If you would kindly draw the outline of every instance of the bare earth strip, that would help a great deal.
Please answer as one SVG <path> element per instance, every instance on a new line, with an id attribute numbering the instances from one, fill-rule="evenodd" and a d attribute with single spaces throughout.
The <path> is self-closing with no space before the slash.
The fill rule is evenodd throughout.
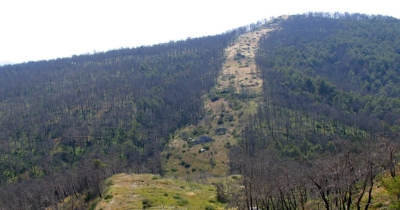
<path id="1" fill-rule="evenodd" d="M 246 121 L 256 110 L 257 106 L 262 100 L 262 80 L 261 75 L 256 66 L 255 61 L 255 55 L 260 37 L 276 29 L 280 21 L 286 17 L 275 19 L 256 30 L 240 35 L 233 44 L 225 50 L 226 61 L 217 80 L 217 84 L 211 92 L 204 99 L 206 114 L 202 120 L 198 123 L 176 131 L 173 139 L 165 150 L 163 155 L 168 156 L 165 166 L 168 176 L 180 177 L 184 177 L 188 179 L 197 179 L 200 177 L 209 177 L 213 175 L 217 175 L 222 176 L 226 175 L 229 160 L 228 155 L 230 146 L 236 144 L 241 135 L 241 131 Z M 190 141 L 197 139 L 203 135 L 213 138 L 213 142 L 195 145 L 190 146 Z M 218 98 L 212 100 L 212 94 L 218 95 Z M 252 93 L 251 97 L 244 96 L 245 93 Z M 223 132 L 216 132 L 221 128 Z"/>
<path id="2" fill-rule="evenodd" d="M 256 89 L 260 89 L 262 86 L 262 80 L 259 76 L 256 66 L 255 61 L 255 52 L 257 48 L 258 42 L 261 36 L 266 33 L 273 30 L 272 28 L 265 28 L 263 29 L 247 33 L 240 36 L 237 41 L 234 45 L 227 48 L 225 52 L 227 56 L 227 58 L 220 76 L 219 81 L 220 86 L 218 87 L 222 89 L 229 87 L 229 84 L 232 84 L 238 92 L 241 87 L 250 87 Z M 231 82 L 233 78 L 233 82 Z"/>
<path id="3" fill-rule="evenodd" d="M 265 27 L 258 30 L 246 33 L 238 37 L 235 43 L 225 50 L 226 58 L 223 68 L 217 82 L 216 89 L 220 91 L 226 90 L 234 87 L 235 93 L 240 94 L 242 93 L 244 89 L 250 90 L 254 93 L 261 93 L 263 81 L 260 74 L 257 69 L 255 61 L 255 56 L 260 37 L 273 30 L 273 27 Z M 221 115 L 233 115 L 235 120 L 228 125 L 225 122 L 224 125 L 219 125 L 215 122 L 210 123 L 214 129 L 224 127 L 229 128 L 225 135 L 214 135 L 213 138 L 215 140 L 212 145 L 214 158 L 216 161 L 216 166 L 213 171 L 213 174 L 223 175 L 227 172 L 229 159 L 228 154 L 229 150 L 226 146 L 228 142 L 232 145 L 236 143 L 235 136 L 238 136 L 244 125 L 241 122 L 248 118 L 250 114 L 254 113 L 261 97 L 248 98 L 241 102 L 242 108 L 238 110 L 233 110 L 229 102 L 225 97 L 215 101 L 206 100 L 205 106 L 206 110 L 211 110 L 216 119 Z M 239 116 L 241 112 L 244 116 Z"/>

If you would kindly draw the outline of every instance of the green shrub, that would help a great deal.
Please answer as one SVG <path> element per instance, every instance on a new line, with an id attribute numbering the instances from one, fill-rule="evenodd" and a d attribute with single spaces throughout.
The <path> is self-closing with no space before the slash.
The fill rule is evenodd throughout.
<path id="1" fill-rule="evenodd" d="M 88 210 L 94 210 L 96 206 L 96 203 L 92 204 Z"/>
<path id="2" fill-rule="evenodd" d="M 172 197 L 175 199 L 181 199 L 181 196 L 178 194 L 176 194 Z"/>
<path id="3" fill-rule="evenodd" d="M 215 207 L 210 205 L 207 205 L 205 208 L 205 210 L 215 210 Z"/>
<path id="4" fill-rule="evenodd" d="M 225 188 L 224 184 L 220 183 L 216 183 L 213 185 L 215 185 L 217 192 L 217 193 L 216 197 L 219 202 L 223 203 L 227 203 L 228 201 L 228 196 L 226 192 L 225 193 Z"/>
<path id="5" fill-rule="evenodd" d="M 183 198 L 177 200 L 177 204 L 180 206 L 183 206 L 189 203 L 187 199 Z"/>
<path id="6" fill-rule="evenodd" d="M 149 208 L 153 206 L 153 201 L 150 200 L 146 198 L 146 200 L 145 198 L 142 202 L 143 209 Z"/>
<path id="7" fill-rule="evenodd" d="M 214 102 L 220 99 L 219 98 L 219 97 L 215 95 L 211 96 L 211 101 Z"/>
<path id="8" fill-rule="evenodd" d="M 114 196 L 109 194 L 104 197 L 105 200 L 112 199 L 113 197 Z"/>
<path id="9" fill-rule="evenodd" d="M 390 206 L 393 209 L 400 209 L 400 175 L 398 175 L 394 177 L 383 178 L 382 181 L 383 185 L 388 192 L 391 197 L 392 202 Z"/>

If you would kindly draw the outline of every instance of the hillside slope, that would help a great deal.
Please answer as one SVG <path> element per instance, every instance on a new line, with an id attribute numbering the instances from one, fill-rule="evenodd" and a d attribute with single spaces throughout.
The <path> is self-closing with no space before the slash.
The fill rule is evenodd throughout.
<path id="1" fill-rule="evenodd" d="M 228 153 L 230 148 L 240 140 L 240 132 L 243 128 L 242 123 L 246 121 L 251 114 L 256 112 L 257 105 L 261 100 L 262 80 L 255 64 L 255 52 L 257 48 L 259 37 L 277 28 L 280 21 L 287 17 L 283 17 L 272 21 L 259 28 L 240 35 L 230 46 L 225 49 L 225 61 L 218 77 L 216 84 L 209 93 L 203 96 L 205 115 L 199 122 L 177 130 L 163 152 L 165 159 L 164 168 L 166 177 L 176 177 L 167 179 L 161 179 L 151 175 L 133 175 L 120 174 L 112 177 L 106 181 L 106 185 L 111 185 L 105 190 L 108 194 L 113 195 L 111 199 L 103 199 L 97 204 L 95 209 L 122 209 L 138 207 L 149 201 L 153 209 L 167 209 L 171 208 L 186 209 L 214 209 L 223 208 L 226 204 L 219 203 L 216 199 L 215 186 L 208 184 L 198 184 L 202 183 L 221 182 L 216 176 L 225 177 L 229 169 L 229 162 Z M 178 204 L 180 200 L 171 196 L 176 195 L 189 202 Z M 201 143 L 196 142 L 204 136 L 207 142 Z M 197 184 L 188 182 L 183 180 L 197 181 Z M 225 184 L 231 178 L 223 178 Z"/>
<path id="2" fill-rule="evenodd" d="M 302 15 L 290 16 L 287 21 L 282 22 L 280 30 L 276 30 L 261 38 L 256 57 L 256 63 L 262 75 L 263 80 L 263 104 L 246 124 L 242 132 L 242 144 L 232 147 L 230 155 L 230 165 L 233 172 L 243 174 L 245 188 L 242 201 L 234 201 L 237 205 L 257 207 L 276 209 L 353 209 L 386 208 L 388 203 L 378 199 L 374 190 L 380 191 L 376 185 L 380 173 L 391 173 L 390 179 L 397 179 L 395 174 L 398 157 L 398 137 L 399 101 L 397 92 L 400 55 L 398 50 L 400 21 L 391 17 L 350 14 L 307 13 Z"/>
<path id="3" fill-rule="evenodd" d="M 343 13 L 308 13 L 286 17 L 279 17 L 263 24 L 257 23 L 218 35 L 131 49 L 124 49 L 90 55 L 74 56 L 70 58 L 3 66 L 0 70 L 0 207 L 7 209 L 49 209 L 76 208 L 105 209 L 150 208 L 215 209 L 233 206 L 239 209 L 366 209 L 395 208 L 400 206 L 397 163 L 400 159 L 398 139 L 400 128 L 400 20 L 390 17 Z"/>
<path id="4" fill-rule="evenodd" d="M 166 162 L 164 168 L 169 176 L 193 178 L 206 177 L 214 175 L 225 176 L 229 168 L 229 163 L 228 152 L 231 146 L 237 143 L 240 138 L 244 123 L 252 114 L 256 112 L 257 106 L 262 100 L 261 95 L 262 91 L 263 81 L 255 63 L 255 56 L 260 37 L 274 30 L 279 26 L 278 23 L 288 17 L 283 16 L 270 21 L 261 26 L 256 29 L 240 35 L 230 46 L 225 49 L 225 61 L 222 69 L 218 77 L 216 84 L 208 94 L 203 97 L 205 111 L 205 115 L 202 120 L 197 123 L 178 130 L 164 151 Z M 205 142 L 198 141 L 205 138 Z"/>
<path id="5" fill-rule="evenodd" d="M 172 131 L 197 121 L 204 113 L 203 102 L 199 99 L 213 87 L 224 60 L 224 49 L 241 30 L 237 29 L 219 35 L 189 39 L 150 46 L 115 50 L 108 52 L 76 56 L 53 60 L 7 65 L 0 68 L 0 205 L 12 209 L 40 208 L 44 206 L 54 205 L 68 195 L 85 191 L 88 200 L 97 194 L 97 185 L 106 177 L 119 172 L 154 173 L 162 173 L 160 154 Z M 33 199 L 25 195 L 35 195 Z"/>

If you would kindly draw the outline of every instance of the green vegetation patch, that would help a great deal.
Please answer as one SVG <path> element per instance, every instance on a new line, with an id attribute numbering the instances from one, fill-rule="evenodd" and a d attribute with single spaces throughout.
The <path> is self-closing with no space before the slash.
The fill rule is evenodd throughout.
<path id="1" fill-rule="evenodd" d="M 226 205 L 216 201 L 216 197 L 215 186 L 208 184 L 202 184 L 174 179 L 163 178 L 151 175 L 147 174 L 119 174 L 107 179 L 107 183 L 115 183 L 109 186 L 104 190 L 107 194 L 104 199 L 97 203 L 96 209 L 106 208 L 117 209 L 128 209 L 140 206 L 144 209 L 156 209 L 175 208 L 179 209 L 183 207 L 191 209 L 219 209 L 224 207 Z M 113 202 L 106 202 L 109 198 L 113 198 Z M 216 202 L 210 203 L 208 200 L 213 200 Z"/>

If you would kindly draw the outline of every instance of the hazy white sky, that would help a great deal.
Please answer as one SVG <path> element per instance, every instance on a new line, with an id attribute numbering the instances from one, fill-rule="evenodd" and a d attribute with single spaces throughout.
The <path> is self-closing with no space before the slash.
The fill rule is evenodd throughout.
<path id="1" fill-rule="evenodd" d="M 270 17 L 288 14 L 295 14 L 313 11 L 336 12 L 354 12 L 370 14 L 381 14 L 400 18 L 400 11 L 393 0 L 366 0 L 362 1 L 344 0 L 243 0 L 239 1 L 235 0 L 134 0 L 115 0 L 111 1 L 95 0 L 0 0 L 0 62 L 20 62 L 49 59 L 60 57 L 68 57 L 74 54 L 81 54 L 118 48 L 157 44 L 174 40 L 217 34 Z"/>

